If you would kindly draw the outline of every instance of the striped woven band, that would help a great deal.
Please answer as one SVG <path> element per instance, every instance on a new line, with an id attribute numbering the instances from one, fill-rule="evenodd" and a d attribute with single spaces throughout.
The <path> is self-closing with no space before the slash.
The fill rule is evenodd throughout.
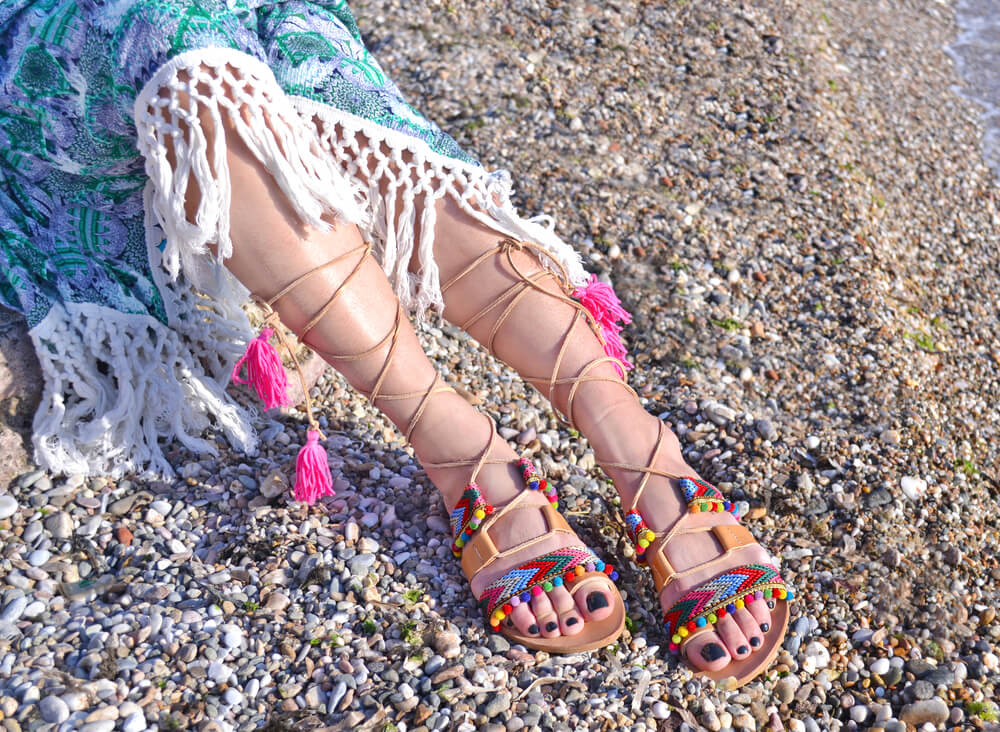
<path id="1" fill-rule="evenodd" d="M 789 599 L 794 595 L 786 586 L 775 567 L 767 564 L 747 564 L 730 570 L 688 592 L 664 614 L 664 623 L 671 637 L 678 633 L 683 637 L 697 629 L 715 623 L 709 616 L 721 617 L 743 607 L 749 602 L 774 596 L 780 599 Z"/>
<path id="2" fill-rule="evenodd" d="M 579 566 L 584 567 L 588 564 L 605 566 L 589 548 L 581 545 L 559 549 L 532 560 L 507 573 L 490 584 L 479 597 L 479 603 L 489 617 L 497 607 L 501 607 L 513 597 L 558 578 L 561 585 L 563 575 Z"/>
<path id="3" fill-rule="evenodd" d="M 695 478 L 686 477 L 679 480 L 679 486 L 683 492 L 690 512 L 728 512 L 739 518 L 735 504 L 725 499 L 723 495 L 715 486 Z"/>

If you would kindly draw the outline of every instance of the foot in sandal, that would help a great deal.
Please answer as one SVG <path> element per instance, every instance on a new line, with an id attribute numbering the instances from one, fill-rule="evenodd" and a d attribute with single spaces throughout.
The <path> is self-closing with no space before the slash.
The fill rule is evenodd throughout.
<path id="1" fill-rule="evenodd" d="M 684 463 L 676 438 L 658 419 L 647 413 L 625 380 L 624 350 L 617 338 L 619 326 L 609 320 L 625 314 L 609 288 L 589 285 L 584 293 L 570 286 L 565 272 L 541 265 L 556 258 L 534 243 L 500 239 L 475 225 L 459 222 L 451 241 L 466 242 L 464 253 L 444 254 L 446 317 L 465 329 L 545 394 L 570 424 L 583 433 L 594 448 L 597 461 L 614 481 L 630 523 L 629 531 L 653 571 L 670 645 L 700 672 L 715 679 L 732 678 L 740 685 L 765 670 L 778 652 L 787 625 L 789 592 L 767 553 L 741 524 L 726 499 Z"/>
<path id="2" fill-rule="evenodd" d="M 452 547 L 492 628 L 527 646 L 557 653 L 588 650 L 614 642 L 624 628 L 625 606 L 613 583 L 618 574 L 583 545 L 556 510 L 557 496 L 528 460 L 522 460 L 497 436 L 494 422 L 477 411 L 441 381 L 420 350 L 413 333 L 380 270 L 370 258 L 370 247 L 363 244 L 350 248 L 298 276 L 272 296 L 255 298 L 268 314 L 267 325 L 279 329 L 277 307 L 288 317 L 292 299 L 300 305 L 289 317 L 299 338 L 347 375 L 351 382 L 402 429 L 449 508 L 453 528 Z M 319 438 L 319 428 L 307 399 L 306 406 L 314 437 Z M 344 330 L 356 336 L 349 350 L 344 347 Z M 300 493 L 309 502 L 323 494 L 323 490 Z M 268 392 L 263 381 L 257 391 Z"/>

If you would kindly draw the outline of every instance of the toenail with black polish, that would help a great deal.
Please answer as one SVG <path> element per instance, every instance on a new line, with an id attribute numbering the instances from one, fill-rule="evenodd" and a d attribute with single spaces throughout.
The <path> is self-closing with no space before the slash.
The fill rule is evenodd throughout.
<path id="1" fill-rule="evenodd" d="M 551 621 L 546 624 L 546 630 L 549 632 L 555 631 L 558 627 L 557 623 L 553 621 Z"/>
<path id="2" fill-rule="evenodd" d="M 707 661 L 712 662 L 724 657 L 726 654 L 724 649 L 718 643 L 708 643 L 701 650 L 702 657 Z"/>
<path id="3" fill-rule="evenodd" d="M 577 624 L 578 620 L 579 619 L 575 617 L 571 617 L 566 620 L 566 625 L 571 626 Z"/>
<path id="4" fill-rule="evenodd" d="M 756 647 L 760 646 L 762 640 L 758 637 L 751 637 L 750 642 L 751 646 Z"/>
<path id="5" fill-rule="evenodd" d="M 765 622 L 760 624 L 760 627 L 763 632 L 768 632 L 770 628 L 769 624 Z"/>
<path id="6" fill-rule="evenodd" d="M 609 604 L 607 599 L 603 593 L 595 593 L 590 594 L 587 598 L 586 602 L 588 610 L 592 612 L 602 608 L 608 607 Z"/>
<path id="7" fill-rule="evenodd" d="M 745 646 L 740 646 L 737 650 L 737 655 L 743 655 L 749 652 L 749 649 Z"/>
<path id="8" fill-rule="evenodd" d="M 538 626 L 535 624 L 533 624 L 528 627 L 528 632 L 531 636 L 532 635 L 538 634 L 539 630 Z"/>
<path id="9" fill-rule="evenodd" d="M 767 604 L 770 610 L 775 608 L 775 601 L 770 599 L 767 603 Z"/>

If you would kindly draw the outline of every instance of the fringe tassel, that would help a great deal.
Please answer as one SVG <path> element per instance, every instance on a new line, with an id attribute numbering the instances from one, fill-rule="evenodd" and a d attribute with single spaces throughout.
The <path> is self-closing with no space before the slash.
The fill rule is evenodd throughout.
<path id="1" fill-rule="evenodd" d="M 631 370 L 635 367 L 627 358 L 627 351 L 620 335 L 624 326 L 618 322 L 627 324 L 632 322 L 632 316 L 622 305 L 612 286 L 599 281 L 596 275 L 591 275 L 587 284 L 575 290 L 573 295 L 591 314 L 600 327 L 605 344 L 605 353 L 621 362 L 621 366 L 616 365 L 621 376 L 625 376 L 622 367 L 626 371 Z"/>
<path id="2" fill-rule="evenodd" d="M 260 335 L 249 342 L 245 354 L 235 365 L 232 372 L 232 379 L 236 384 L 251 385 L 267 409 L 283 406 L 290 407 L 292 403 L 287 392 L 287 374 L 276 349 L 268 342 L 274 331 L 266 327 L 261 331 Z M 248 379 L 244 380 L 239 374 L 245 362 L 247 366 Z"/>
<path id="3" fill-rule="evenodd" d="M 321 148 L 314 128 L 305 122 L 290 103 L 268 67 L 257 59 L 232 49 L 216 48 L 184 52 L 160 67 L 136 98 L 134 109 L 138 147 L 145 159 L 145 169 L 154 186 L 153 208 L 167 238 L 162 261 L 173 279 L 182 268 L 194 284 L 200 287 L 213 266 L 208 244 L 215 244 L 219 260 L 232 256 L 233 244 L 230 235 L 231 184 L 227 156 L 227 130 L 234 131 L 272 175 L 303 222 L 322 230 L 329 228 L 328 217 L 360 224 L 365 222 L 362 191 L 341 173 L 340 169 Z M 185 204 L 189 183 L 195 183 L 200 197 L 193 222 L 188 219 Z M 213 129 L 211 147 L 201 121 L 206 114 Z M 172 143 L 174 163 L 168 159 L 167 139 Z"/>
<path id="4" fill-rule="evenodd" d="M 318 444 L 322 434 L 316 429 L 311 427 L 308 431 L 306 444 L 301 448 L 296 461 L 296 478 L 294 490 L 296 500 L 312 505 L 320 498 L 329 495 L 335 495 L 332 488 L 333 482 L 327 452 Z"/>

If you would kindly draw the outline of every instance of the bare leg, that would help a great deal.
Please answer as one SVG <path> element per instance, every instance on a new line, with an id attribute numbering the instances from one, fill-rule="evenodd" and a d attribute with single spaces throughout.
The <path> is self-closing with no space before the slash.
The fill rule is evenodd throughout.
<path id="1" fill-rule="evenodd" d="M 453 391 L 437 390 L 425 400 L 424 396 L 438 379 L 407 320 L 400 323 L 394 339 L 388 337 L 397 321 L 400 306 L 382 269 L 370 258 L 348 254 L 362 246 L 361 235 L 354 225 L 337 225 L 326 231 L 303 226 L 275 180 L 231 129 L 226 140 L 232 191 L 230 214 L 234 249 L 226 264 L 241 282 L 260 297 L 270 297 L 307 272 L 343 255 L 347 256 L 301 283 L 276 302 L 275 309 L 289 328 L 299 333 L 350 276 L 350 281 L 304 340 L 327 358 L 354 387 L 368 394 L 376 381 L 380 381 L 379 395 L 373 401 L 408 437 L 449 509 L 458 502 L 469 478 L 469 468 L 430 467 L 434 464 L 474 458 L 481 454 L 493 431 L 487 419 Z M 616 596 L 605 583 L 574 599 L 563 587 L 556 587 L 519 606 L 510 619 L 523 633 L 548 637 L 580 633 L 586 621 L 599 620 L 611 613 L 610 601 Z M 486 465 L 478 482 L 489 502 L 500 508 L 524 488 L 514 462 L 518 456 L 499 439 L 492 447 L 491 457 L 506 459 L 506 464 Z M 474 578 L 472 590 L 477 596 L 492 580 L 535 556 L 573 543 L 571 536 L 557 535 L 492 565 Z M 529 511 L 518 522 L 504 521 L 492 535 L 502 536 L 501 550 L 545 533 L 542 516 Z M 186 201 L 190 219 L 197 204 L 199 191 L 189 187 Z M 525 502 L 546 502 L 537 492 L 531 492 Z M 359 358 L 342 358 L 354 354 L 365 354 Z M 202 126 L 211 131 L 208 119 Z"/>
<path id="2" fill-rule="evenodd" d="M 619 463 L 646 464 L 654 450 L 661 423 L 645 411 L 632 392 L 616 382 L 616 369 L 609 363 L 601 364 L 588 373 L 596 380 L 581 383 L 572 402 L 573 415 L 568 415 L 571 384 L 560 384 L 549 393 L 547 379 L 558 359 L 564 339 L 568 344 L 559 361 L 558 374 L 561 378 L 577 376 L 590 363 L 605 356 L 601 343 L 582 318 L 570 327 L 575 312 L 573 307 L 541 292 L 531 291 L 521 298 L 497 331 L 493 330 L 505 306 L 493 309 L 467 327 L 480 342 L 491 345 L 493 352 L 528 378 L 543 377 L 533 383 L 550 396 L 555 407 L 572 418 L 603 459 Z M 771 627 L 767 605 L 759 601 L 720 620 L 716 633 L 705 633 L 691 640 L 685 651 L 696 667 L 714 671 L 727 665 L 731 658 L 746 659 L 762 642 L 762 635 Z M 438 204 L 436 256 L 445 283 L 461 273 L 482 254 L 494 248 L 502 237 L 463 212 L 455 203 L 446 198 Z M 521 278 L 504 256 L 492 256 L 481 263 L 445 292 L 446 319 L 464 325 Z M 664 478 L 654 477 L 640 498 L 639 510 L 651 526 L 658 528 L 672 525 L 685 509 L 677 490 Z M 685 535 L 670 541 L 666 552 L 670 563 L 681 572 L 723 552 L 711 534 Z M 696 475 L 695 471 L 684 463 L 676 437 L 668 429 L 655 468 L 679 475 Z M 710 578 L 722 568 L 692 574 L 665 587 L 659 600 L 666 609 L 688 589 Z M 634 496 L 641 477 L 633 472 L 611 468 L 607 469 L 626 506 Z M 731 565 L 768 561 L 768 554 L 756 544 L 733 553 Z M 516 268 L 529 275 L 543 269 L 537 259 L 527 252 L 513 252 Z M 735 521 L 729 514 L 703 514 L 693 518 L 693 525 Z M 550 292 L 559 292 L 557 281 L 551 276 L 538 279 L 538 286 Z"/>

